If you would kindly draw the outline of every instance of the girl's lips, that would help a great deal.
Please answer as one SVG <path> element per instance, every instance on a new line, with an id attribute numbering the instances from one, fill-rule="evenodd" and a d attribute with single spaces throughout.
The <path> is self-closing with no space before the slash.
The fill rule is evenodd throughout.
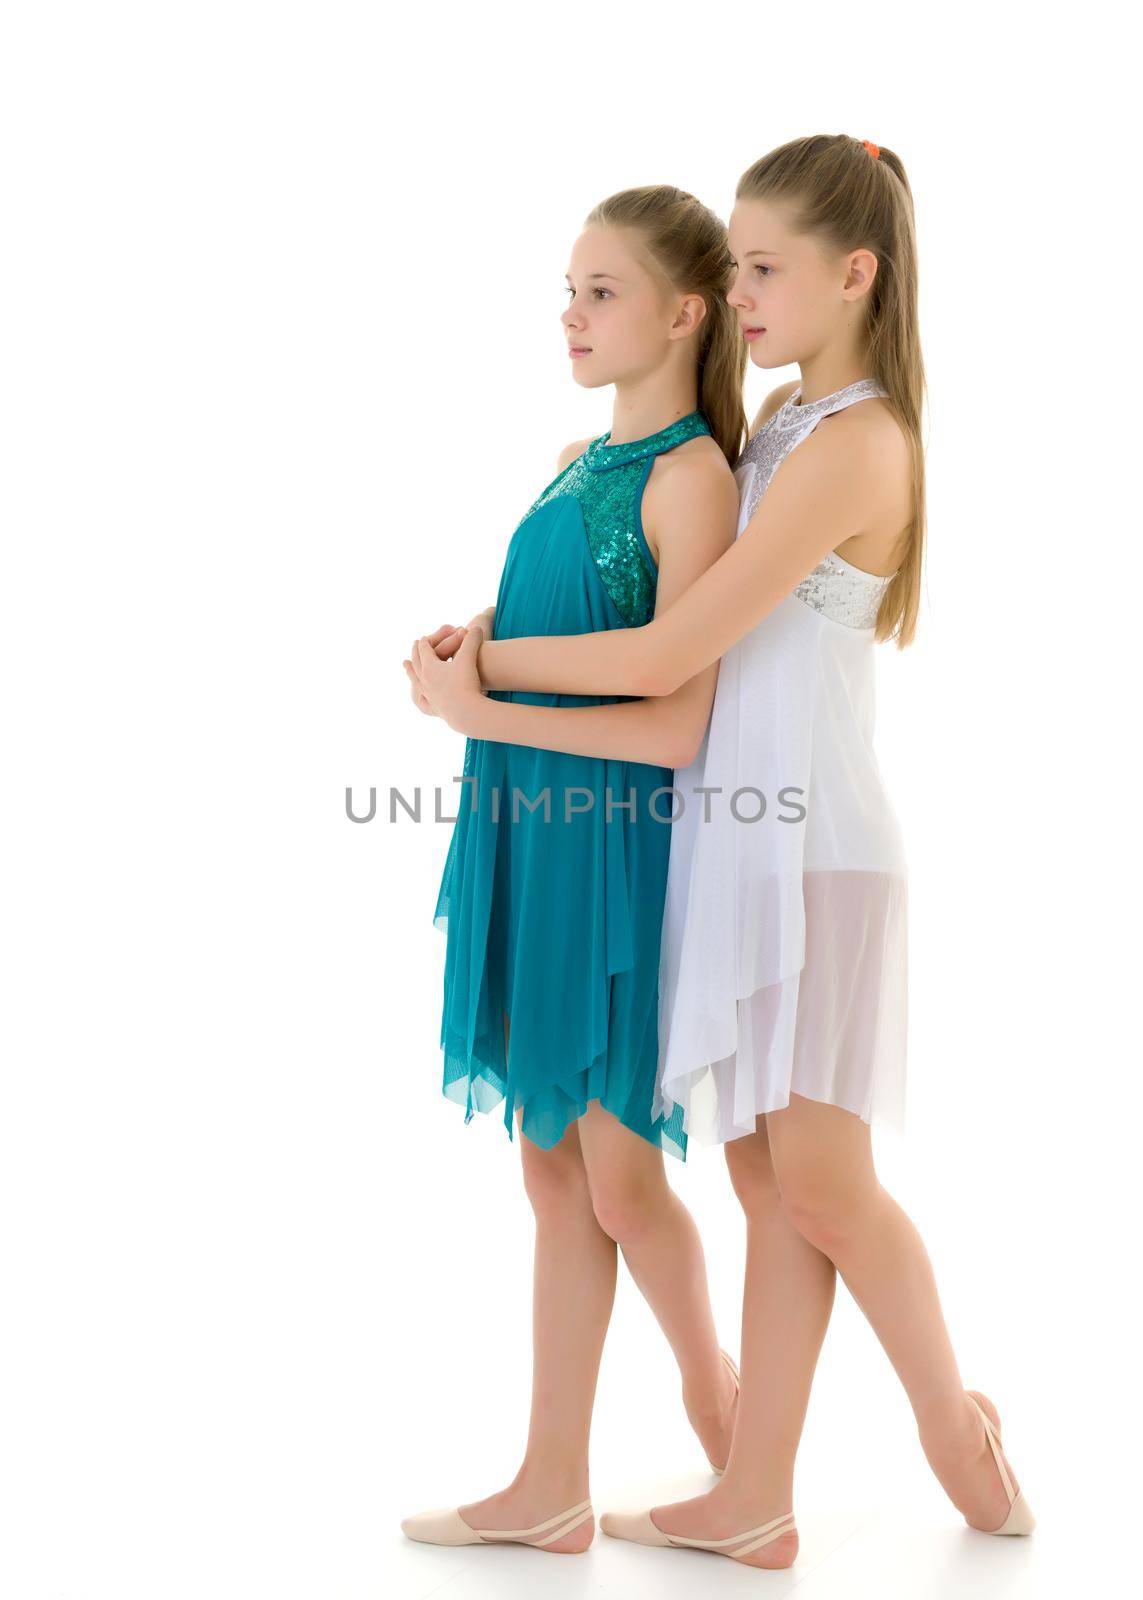
<path id="1" fill-rule="evenodd" d="M 749 342 L 757 338 L 766 331 L 764 327 L 751 328 L 749 327 L 743 330 L 745 339 Z"/>
<path id="2" fill-rule="evenodd" d="M 568 352 L 569 356 L 573 359 L 592 352 L 590 347 L 583 347 L 569 346 Z"/>

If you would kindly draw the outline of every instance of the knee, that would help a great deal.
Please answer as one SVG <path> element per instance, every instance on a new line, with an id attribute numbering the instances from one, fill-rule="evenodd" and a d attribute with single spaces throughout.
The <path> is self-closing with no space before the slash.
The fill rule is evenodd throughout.
<path id="1" fill-rule="evenodd" d="M 768 1144 L 764 1135 L 755 1134 L 730 1140 L 725 1147 L 725 1157 L 732 1188 L 748 1219 L 779 1212 L 780 1208 L 779 1191 Z"/>
<path id="2" fill-rule="evenodd" d="M 806 1171 L 782 1172 L 779 1179 L 780 1204 L 786 1216 L 799 1233 L 818 1249 L 831 1257 L 853 1237 L 863 1214 L 864 1193 L 833 1183 L 828 1174 Z"/>
<path id="3" fill-rule="evenodd" d="M 591 1216 L 591 1201 L 582 1160 L 558 1148 L 551 1150 L 535 1148 L 526 1152 L 523 1158 L 523 1177 L 526 1194 L 538 1222 L 565 1221 L 579 1213 Z"/>
<path id="4" fill-rule="evenodd" d="M 592 1186 L 591 1198 L 596 1220 L 603 1231 L 619 1244 L 630 1244 L 652 1226 L 665 1203 L 669 1203 L 669 1194 L 664 1194 L 660 1188 L 641 1179 L 620 1174 L 610 1174 Z"/>

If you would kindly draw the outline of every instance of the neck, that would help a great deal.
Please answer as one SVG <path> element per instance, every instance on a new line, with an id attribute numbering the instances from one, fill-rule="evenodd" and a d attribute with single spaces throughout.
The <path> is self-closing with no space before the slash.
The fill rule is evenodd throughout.
<path id="1" fill-rule="evenodd" d="M 801 402 L 808 404 L 832 394 L 862 379 L 872 376 L 871 363 L 868 355 L 861 351 L 849 350 L 843 352 L 824 350 L 799 364 L 801 375 Z"/>
<path id="2" fill-rule="evenodd" d="M 629 382 L 616 382 L 611 432 L 608 444 L 626 443 L 651 436 L 698 409 L 696 377 L 694 373 L 668 379 L 660 372 Z"/>

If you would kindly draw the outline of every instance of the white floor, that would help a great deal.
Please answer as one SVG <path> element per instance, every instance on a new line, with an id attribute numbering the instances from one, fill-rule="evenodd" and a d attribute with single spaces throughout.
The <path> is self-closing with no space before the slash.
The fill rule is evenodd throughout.
<path id="1" fill-rule="evenodd" d="M 856 1515 L 827 1511 L 800 1519 L 801 1549 L 794 1567 L 780 1572 L 748 1571 L 723 1558 L 698 1552 L 643 1550 L 600 1536 L 585 1556 L 560 1561 L 518 1548 L 392 1553 L 384 1592 L 414 1600 L 440 1595 L 448 1600 L 510 1600 L 542 1594 L 558 1597 L 600 1593 L 637 1599 L 692 1594 L 699 1585 L 706 1593 L 737 1594 L 764 1588 L 766 1595 L 783 1596 L 798 1588 L 800 1600 L 822 1600 L 925 1596 L 937 1600 L 973 1594 L 974 1600 L 1004 1600 L 1045 1595 L 1052 1564 L 1043 1541 L 994 1541 L 999 1548 L 985 1547 L 986 1535 L 963 1534 L 931 1517 L 913 1516 L 902 1532 L 895 1509 Z"/>

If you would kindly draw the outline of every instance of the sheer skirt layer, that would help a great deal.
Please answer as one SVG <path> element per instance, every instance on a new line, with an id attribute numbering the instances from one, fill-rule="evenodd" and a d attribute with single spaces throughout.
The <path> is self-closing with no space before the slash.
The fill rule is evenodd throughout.
<path id="1" fill-rule="evenodd" d="M 658 968 L 670 825 L 650 818 L 652 796 L 671 774 L 640 764 L 600 761 L 473 741 L 469 760 L 480 782 L 477 810 L 462 802 L 433 920 L 448 936 L 441 1035 L 444 1094 L 465 1107 L 466 1119 L 504 1103 L 504 1121 L 511 1137 L 515 1110 L 522 1107 L 522 1132 L 537 1145 L 550 1148 L 595 1099 L 640 1136 L 682 1158 L 686 1146 L 681 1110 L 654 1117 L 651 1110 L 657 1063 Z M 551 819 L 510 810 L 513 785 L 531 796 L 550 785 Z M 603 815 L 608 788 L 616 798 L 635 799 L 639 821 L 632 827 Z M 563 820 L 563 791 L 573 777 L 578 805 L 586 788 L 596 801 L 590 813 Z M 501 795 L 499 820 L 493 823 L 487 798 L 498 783 Z M 504 1048 L 504 1014 L 510 1018 L 510 1049 Z"/>
<path id="2" fill-rule="evenodd" d="M 907 880 L 892 872 L 806 872 L 801 884 L 804 925 L 803 966 L 775 982 L 763 984 L 695 1016 L 689 1047 L 676 1035 L 675 1061 L 700 1063 L 663 1072 L 657 1087 L 656 1108 L 684 1109 L 686 1132 L 703 1143 L 723 1142 L 755 1131 L 757 1115 L 788 1106 L 791 1092 L 848 1109 L 868 1123 L 880 1123 L 902 1134 L 905 1128 L 907 1019 Z"/>
<path id="3" fill-rule="evenodd" d="M 711 723 L 696 762 L 674 776 L 686 808 L 674 826 L 665 910 L 655 1111 L 683 1110 L 685 1131 L 702 1142 L 722 1142 L 754 1132 L 758 1115 L 787 1106 L 791 1092 L 835 1105 L 904 1133 L 907 1017 L 907 876 L 901 835 L 873 753 L 873 632 L 834 624 L 792 595 L 723 656 Z"/>

